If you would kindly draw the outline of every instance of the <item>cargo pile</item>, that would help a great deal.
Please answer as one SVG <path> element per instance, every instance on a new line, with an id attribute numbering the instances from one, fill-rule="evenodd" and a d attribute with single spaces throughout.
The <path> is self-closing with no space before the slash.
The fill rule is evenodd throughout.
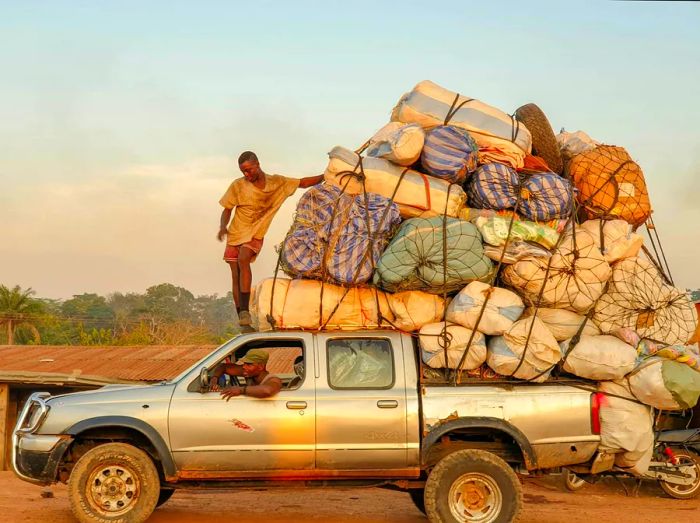
<path id="1" fill-rule="evenodd" d="M 521 107 L 512 115 L 424 80 L 398 101 L 387 124 L 356 151 L 337 146 L 330 151 L 324 184 L 309 189 L 301 199 L 292 227 L 280 248 L 280 267 L 289 278 L 278 273 L 258 285 L 253 294 L 253 324 L 258 330 L 392 328 L 412 333 L 418 339 L 423 379 L 440 379 L 457 384 L 473 377 L 540 382 L 569 376 L 588 381 L 610 397 L 602 406 L 602 448 L 616 455 L 616 464 L 638 474 L 645 471 L 651 456 L 652 408 L 677 410 L 694 407 L 700 394 L 700 358 L 697 347 L 688 345 L 699 319 L 686 291 L 674 287 L 651 216 L 651 205 L 642 170 L 622 147 L 601 144 L 582 132 L 554 134 L 544 114 L 533 103 Z M 643 225 L 647 229 L 649 249 L 638 230 Z"/>

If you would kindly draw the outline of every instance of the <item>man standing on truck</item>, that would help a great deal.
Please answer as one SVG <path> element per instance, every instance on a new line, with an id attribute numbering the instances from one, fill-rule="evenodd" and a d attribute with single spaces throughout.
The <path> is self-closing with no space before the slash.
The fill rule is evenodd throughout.
<path id="1" fill-rule="evenodd" d="M 242 386 L 231 386 L 221 389 L 221 398 L 227 401 L 233 397 L 244 395 L 257 398 L 267 398 L 275 395 L 282 389 L 282 382 L 280 378 L 269 373 L 266 368 L 270 353 L 261 349 L 251 349 L 234 364 L 224 363 L 213 372 L 210 378 L 210 390 L 215 391 L 219 390 L 218 382 L 223 373 L 232 376 L 242 376 L 246 378 L 246 384 Z"/>
<path id="2" fill-rule="evenodd" d="M 264 173 L 254 152 L 246 151 L 239 156 L 238 165 L 244 176 L 233 181 L 219 202 L 224 209 L 221 214 L 219 231 L 217 237 L 221 242 L 227 236 L 227 242 L 223 259 L 230 265 L 232 278 L 232 291 L 240 326 L 250 326 L 249 302 L 252 279 L 251 264 L 256 258 L 262 248 L 264 236 L 277 212 L 285 200 L 299 188 L 307 188 L 323 181 L 323 175 L 302 178 L 298 179 Z M 231 214 L 235 207 L 235 213 L 231 221 Z"/>

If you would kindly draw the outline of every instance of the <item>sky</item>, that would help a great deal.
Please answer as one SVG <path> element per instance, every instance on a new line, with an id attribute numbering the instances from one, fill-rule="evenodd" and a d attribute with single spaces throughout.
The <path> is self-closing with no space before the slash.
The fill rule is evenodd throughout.
<path id="1" fill-rule="evenodd" d="M 256 150 L 265 171 L 299 178 L 322 173 L 335 144 L 355 149 L 387 122 L 398 98 L 424 78 L 512 113 L 518 106 L 534 101 L 545 111 L 554 129 L 583 130 L 599 141 L 625 147 L 644 170 L 654 210 L 654 219 L 677 286 L 700 288 L 700 69 L 700 5 L 688 2 L 546 2 L 480 3 L 445 0 L 433 5 L 423 2 L 172 2 L 0 1 L 0 283 L 34 288 L 38 296 L 63 299 L 79 293 L 142 292 L 149 286 L 168 281 L 198 294 L 225 294 L 230 288 L 229 268 L 221 259 L 224 246 L 215 239 L 220 213 L 219 198 L 239 173 L 235 159 L 242 150 Z M 291 224 L 299 191 L 280 210 L 266 238 L 264 250 L 253 267 L 254 281 L 273 274 L 278 245 Z"/>

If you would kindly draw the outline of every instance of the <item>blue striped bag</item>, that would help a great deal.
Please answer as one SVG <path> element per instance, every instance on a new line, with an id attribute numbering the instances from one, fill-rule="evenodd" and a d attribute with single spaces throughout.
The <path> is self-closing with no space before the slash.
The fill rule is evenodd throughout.
<path id="1" fill-rule="evenodd" d="M 453 126 L 443 125 L 434 128 L 427 132 L 421 157 L 421 163 L 427 173 L 454 183 L 463 183 L 469 173 L 473 172 L 477 166 L 478 146 L 474 140 L 467 131 Z"/>
<path id="2" fill-rule="evenodd" d="M 513 209 L 518 202 L 518 195 L 520 194 L 519 214 L 531 221 L 545 221 L 568 217 L 572 211 L 573 189 L 569 181 L 554 173 L 538 173 L 519 176 L 515 170 L 503 164 L 491 163 L 480 166 L 467 182 L 466 189 L 470 206 L 476 208 L 499 210 Z"/>
<path id="3" fill-rule="evenodd" d="M 342 284 L 357 284 L 367 282 L 372 276 L 374 268 L 400 219 L 398 206 L 387 198 L 377 194 L 349 195 L 336 186 L 324 184 L 310 189 L 300 198 L 293 224 L 285 239 L 281 249 L 281 267 L 289 276 L 322 280 Z"/>

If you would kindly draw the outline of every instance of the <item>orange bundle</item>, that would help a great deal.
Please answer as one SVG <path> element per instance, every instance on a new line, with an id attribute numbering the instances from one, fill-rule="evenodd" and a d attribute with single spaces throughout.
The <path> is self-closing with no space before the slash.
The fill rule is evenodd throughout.
<path id="1" fill-rule="evenodd" d="M 578 200 L 590 218 L 620 218 L 635 226 L 643 224 L 651 214 L 651 206 L 642 170 L 631 158 L 623 147 L 602 145 L 586 152 L 576 155 L 568 165 L 568 171 L 578 191 Z"/>

